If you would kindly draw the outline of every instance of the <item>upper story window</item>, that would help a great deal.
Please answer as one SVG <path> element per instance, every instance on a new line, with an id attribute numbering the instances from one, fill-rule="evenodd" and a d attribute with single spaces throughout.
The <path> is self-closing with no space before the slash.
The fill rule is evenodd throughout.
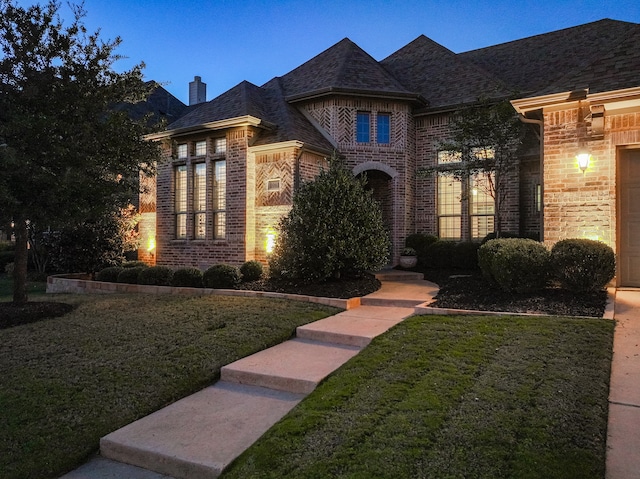
<path id="1" fill-rule="evenodd" d="M 195 156 L 205 156 L 207 151 L 207 142 L 205 141 L 199 141 L 195 143 Z"/>
<path id="2" fill-rule="evenodd" d="M 177 151 L 176 151 L 178 160 L 179 159 L 186 159 L 188 156 L 188 144 L 185 143 L 177 145 Z"/>
<path id="3" fill-rule="evenodd" d="M 206 239 L 206 222 L 207 218 L 206 209 L 206 163 L 198 163 L 194 165 L 193 172 L 193 200 L 194 222 L 194 239 Z"/>
<path id="4" fill-rule="evenodd" d="M 214 146 L 216 155 L 217 154 L 222 154 L 226 153 L 226 138 L 216 138 L 215 141 Z"/>
<path id="5" fill-rule="evenodd" d="M 386 113 L 377 113 L 377 144 L 390 144 L 390 114 Z"/>
<path id="6" fill-rule="evenodd" d="M 370 142 L 370 114 L 366 112 L 357 112 L 356 133 L 356 139 L 358 143 L 366 143 Z"/>

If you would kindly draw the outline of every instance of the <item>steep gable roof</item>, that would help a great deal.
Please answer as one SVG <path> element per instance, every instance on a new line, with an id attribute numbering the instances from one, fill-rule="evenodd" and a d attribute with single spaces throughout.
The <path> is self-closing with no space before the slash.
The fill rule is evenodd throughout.
<path id="1" fill-rule="evenodd" d="M 553 85 L 553 91 L 566 91 L 578 88 L 586 88 L 591 85 L 578 85 L 577 81 L 580 77 L 586 82 L 591 74 L 585 72 L 600 59 L 611 55 L 627 37 L 636 35 L 640 25 L 607 19 L 595 22 L 467 52 L 459 54 L 459 58 L 473 63 L 490 72 L 502 80 L 511 88 L 524 96 L 528 96 L 550 91 L 549 87 Z M 611 80 L 615 81 L 615 71 L 605 72 L 607 80 L 600 78 L 601 88 L 610 88 L 604 85 Z"/>
<path id="2" fill-rule="evenodd" d="M 310 98 L 329 93 L 342 93 L 418 99 L 416 93 L 406 89 L 399 81 L 390 74 L 375 60 L 349 39 L 345 38 L 331 47 L 280 78 L 286 100 L 291 101 Z"/>
<path id="3" fill-rule="evenodd" d="M 439 107 L 473 102 L 482 96 L 493 98 L 499 97 L 503 98 L 508 96 L 509 92 L 498 78 L 470 62 L 463 61 L 454 53 L 425 36 L 421 35 L 410 43 L 381 61 L 381 65 L 391 74 L 411 90 L 418 92 L 429 101 L 429 107 Z"/>
<path id="4" fill-rule="evenodd" d="M 268 109 L 266 108 L 264 94 L 261 88 L 247 81 L 244 81 L 210 101 L 197 106 L 184 116 L 168 126 L 169 131 L 198 125 L 206 123 L 249 115 L 266 120 L 268 115 Z"/>

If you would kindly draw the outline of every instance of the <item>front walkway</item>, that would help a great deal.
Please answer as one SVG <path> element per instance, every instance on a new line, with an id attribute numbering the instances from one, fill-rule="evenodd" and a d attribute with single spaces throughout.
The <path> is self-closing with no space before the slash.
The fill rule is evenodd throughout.
<path id="1" fill-rule="evenodd" d="M 388 272 L 380 277 L 383 284 L 381 289 L 361 299 L 361 306 L 298 328 L 295 338 L 221 368 L 221 379 L 216 384 L 103 437 L 100 444 L 100 456 L 68 474 L 62 479 L 112 479 L 125 477 L 135 479 L 187 478 L 192 479 L 217 477 L 224 468 L 294 407 L 328 375 L 354 356 L 374 338 L 414 313 L 417 305 L 431 300 L 437 291 L 437 286 L 421 279 L 416 273 Z"/>
<path id="2" fill-rule="evenodd" d="M 606 479 L 640 479 L 640 290 L 627 290 L 621 289 L 616 292 L 614 317 L 616 323 L 613 346 L 613 355 L 610 387 L 607 450 Z"/>

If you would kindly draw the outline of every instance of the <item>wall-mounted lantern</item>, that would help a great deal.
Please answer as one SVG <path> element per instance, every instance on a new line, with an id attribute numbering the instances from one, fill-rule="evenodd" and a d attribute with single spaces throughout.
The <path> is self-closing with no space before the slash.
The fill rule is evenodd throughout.
<path id="1" fill-rule="evenodd" d="M 591 160 L 591 156 L 589 153 L 585 152 L 581 152 L 575 156 L 580 170 L 582 171 L 583 175 L 588 168 L 590 164 Z"/>

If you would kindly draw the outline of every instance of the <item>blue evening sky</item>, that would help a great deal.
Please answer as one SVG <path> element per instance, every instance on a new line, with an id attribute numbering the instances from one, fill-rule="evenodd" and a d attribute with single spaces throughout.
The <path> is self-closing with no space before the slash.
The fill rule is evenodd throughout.
<path id="1" fill-rule="evenodd" d="M 158 81 L 183 102 L 188 103 L 188 83 L 198 74 L 207 85 L 207 101 L 245 80 L 260 86 L 275 76 L 283 75 L 347 36 L 377 60 L 381 60 L 422 34 L 457 53 L 557 30 L 605 18 L 640 23 L 640 0 L 467 0 L 430 1 L 426 0 L 337 0 L 315 1 L 287 0 L 85 0 L 86 24 L 91 31 L 100 28 L 103 39 L 123 38 L 118 53 L 129 58 L 116 64 L 117 70 L 124 70 L 144 60 L 146 78 Z M 35 2 L 19 0 L 24 6 Z M 68 11 L 63 0 L 63 12 Z"/>

